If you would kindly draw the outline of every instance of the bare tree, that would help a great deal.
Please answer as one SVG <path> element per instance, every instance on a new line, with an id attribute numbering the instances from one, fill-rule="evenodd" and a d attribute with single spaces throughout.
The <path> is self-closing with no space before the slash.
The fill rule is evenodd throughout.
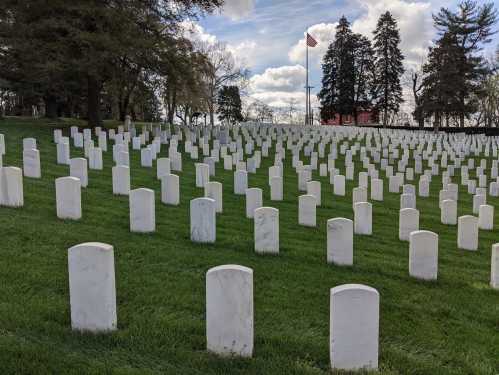
<path id="1" fill-rule="evenodd" d="M 206 90 L 207 106 L 210 119 L 210 125 L 214 126 L 214 116 L 216 109 L 218 91 L 225 85 L 237 85 L 242 92 L 246 86 L 248 81 L 249 71 L 243 66 L 237 63 L 233 55 L 227 48 L 226 44 L 222 42 L 211 43 L 201 42 L 196 45 L 198 51 L 205 55 L 210 64 L 210 68 L 204 78 L 206 82 Z"/>

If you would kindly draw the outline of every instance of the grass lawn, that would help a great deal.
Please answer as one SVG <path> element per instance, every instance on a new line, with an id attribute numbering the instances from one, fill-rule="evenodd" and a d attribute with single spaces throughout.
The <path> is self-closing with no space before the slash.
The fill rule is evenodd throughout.
<path id="1" fill-rule="evenodd" d="M 457 250 L 457 226 L 441 225 L 438 201 L 441 179 L 434 177 L 429 198 L 417 198 L 421 228 L 439 234 L 439 282 L 420 282 L 408 276 L 408 243 L 398 240 L 399 195 L 388 193 L 388 180 L 384 182 L 385 202 L 373 202 L 373 235 L 354 237 L 354 267 L 340 267 L 326 264 L 326 220 L 335 217 L 353 218 L 351 190 L 357 182 L 347 181 L 347 197 L 333 196 L 330 181 L 314 172 L 313 179 L 322 182 L 322 206 L 317 209 L 317 229 L 298 226 L 297 176 L 291 165 L 291 153 L 287 152 L 284 171 L 284 202 L 271 202 L 267 168 L 273 163 L 273 149 L 256 174 L 249 174 L 249 187 L 264 188 L 264 205 L 278 208 L 280 212 L 280 256 L 262 256 L 254 253 L 253 221 L 245 218 L 245 197 L 233 195 L 233 172 L 223 170 L 223 162 L 217 164 L 215 181 L 223 182 L 224 212 L 217 215 L 217 240 L 215 245 L 192 244 L 189 238 L 189 200 L 203 195 L 203 190 L 195 187 L 194 162 L 185 154 L 180 175 L 181 203 L 177 208 L 160 203 L 160 183 L 156 178 L 156 169 L 140 168 L 140 151 L 130 151 L 132 188 L 147 187 L 156 191 L 156 234 L 130 234 L 128 197 L 112 196 L 112 150 L 104 154 L 104 171 L 89 170 L 89 187 L 82 190 L 83 219 L 77 222 L 57 220 L 55 204 L 55 178 L 69 175 L 69 167 L 56 165 L 56 148 L 52 141 L 53 128 L 63 128 L 66 136 L 73 121 L 50 122 L 9 118 L 0 121 L 0 132 L 5 135 L 7 152 L 3 165 L 22 167 L 22 137 L 37 138 L 42 163 L 42 180 L 24 178 L 24 208 L 0 208 L 0 374 L 330 374 L 329 351 L 329 288 L 348 283 L 362 283 L 376 288 L 380 294 L 380 374 L 499 374 L 499 292 L 489 288 L 491 245 L 499 240 L 499 198 L 488 197 L 488 202 L 496 207 L 494 231 L 480 231 L 478 252 Z M 240 264 L 254 269 L 255 342 L 254 359 L 222 359 L 205 351 L 205 274 L 208 269 L 223 264 Z M 105 336 L 71 332 L 68 287 L 67 248 L 90 240 L 114 245 L 117 289 L 118 331 Z M 458 216 L 472 213 L 472 196 L 460 185 Z M 71 147 L 71 157 L 81 157 L 84 151 Z M 356 159 L 356 176 L 363 165 Z M 336 164 L 344 174 L 343 158 Z M 461 182 L 458 169 L 453 181 Z"/>

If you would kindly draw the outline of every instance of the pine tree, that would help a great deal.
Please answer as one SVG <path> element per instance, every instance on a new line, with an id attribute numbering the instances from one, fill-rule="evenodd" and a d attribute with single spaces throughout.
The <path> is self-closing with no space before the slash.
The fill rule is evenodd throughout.
<path id="1" fill-rule="evenodd" d="M 364 36 L 357 34 L 353 34 L 354 73 L 354 82 L 353 113 L 355 124 L 358 124 L 358 115 L 359 111 L 370 110 L 372 105 L 372 97 L 371 95 L 374 78 L 374 52 L 370 40 Z"/>
<path id="2" fill-rule="evenodd" d="M 335 41 L 329 45 L 328 50 L 323 60 L 323 70 L 322 89 L 318 95 L 321 105 L 321 119 L 326 120 L 332 118 L 335 114 L 339 114 L 340 118 L 340 124 L 343 124 L 343 116 L 349 114 L 353 114 L 354 104 L 353 100 L 355 95 L 354 88 L 354 57 L 353 52 L 354 48 L 354 40 L 350 25 L 344 15 L 340 20 L 336 30 Z"/>
<path id="3" fill-rule="evenodd" d="M 240 96 L 239 88 L 236 86 L 223 86 L 220 90 L 218 94 L 218 110 L 219 114 L 218 116 L 220 121 L 226 121 L 230 124 L 243 120 L 242 111 L 242 104 Z"/>
<path id="4" fill-rule="evenodd" d="M 403 101 L 400 77 L 404 73 L 403 62 L 404 57 L 399 47 L 400 41 L 399 32 L 396 21 L 388 11 L 379 18 L 374 34 L 375 69 L 375 87 L 374 94 L 376 97 L 376 107 L 383 112 L 383 125 L 386 126 L 389 112 L 398 113 L 400 105 Z"/>
<path id="5" fill-rule="evenodd" d="M 463 49 L 456 45 L 454 35 L 447 33 L 440 39 L 436 43 L 435 47 L 431 48 L 429 54 L 427 63 L 423 67 L 423 91 L 420 104 L 418 110 L 422 112 L 424 117 L 434 116 L 434 126 L 438 129 L 442 124 L 442 118 L 445 118 L 447 123 L 451 116 L 455 115 L 459 110 L 459 88 L 465 85 L 465 80 L 457 66 L 454 62 L 460 60 L 462 65 L 465 57 Z"/>
<path id="6" fill-rule="evenodd" d="M 462 58 L 449 61 L 448 69 L 455 70 L 462 79 L 459 86 L 455 85 L 458 100 L 456 104 L 455 112 L 459 119 L 460 127 L 464 127 L 465 118 L 477 110 L 474 98 L 480 95 L 480 87 L 479 83 L 487 72 L 483 57 L 477 54 L 481 49 L 482 45 L 490 42 L 490 36 L 495 32 L 492 28 L 497 20 L 497 13 L 493 3 L 484 3 L 471 0 L 465 0 L 460 3 L 456 12 L 443 8 L 433 17 L 435 25 L 441 36 L 451 35 L 454 46 L 462 51 Z"/>

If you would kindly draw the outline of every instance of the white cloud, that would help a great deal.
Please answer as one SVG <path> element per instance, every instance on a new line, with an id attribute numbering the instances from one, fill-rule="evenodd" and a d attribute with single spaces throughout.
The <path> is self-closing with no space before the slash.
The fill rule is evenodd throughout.
<path id="1" fill-rule="evenodd" d="M 255 0 L 225 0 L 225 2 L 222 10 L 222 14 L 234 20 L 238 20 L 247 16 L 252 12 L 255 6 Z"/>
<path id="2" fill-rule="evenodd" d="M 210 44 L 215 44 L 217 40 L 217 36 L 205 32 L 204 28 L 197 23 L 193 21 L 188 20 L 181 23 L 181 27 L 183 30 L 184 37 L 188 39 L 193 42 L 202 42 Z"/>
<path id="3" fill-rule="evenodd" d="M 401 41 L 401 49 L 405 57 L 405 61 L 406 65 L 413 65 L 420 64 L 426 53 L 431 40 L 434 35 L 434 29 L 432 23 L 432 7 L 430 2 L 409 1 L 397 0 L 357 0 L 360 6 L 366 10 L 365 14 L 353 22 L 352 27 L 353 31 L 372 38 L 372 31 L 376 28 L 377 22 L 380 16 L 387 11 L 390 11 L 397 22 L 400 31 Z"/>
<path id="4" fill-rule="evenodd" d="M 283 66 L 272 68 L 268 68 L 261 74 L 257 74 L 250 78 L 249 92 L 249 96 L 266 104 L 275 107 L 288 107 L 292 101 L 297 108 L 304 108 L 305 96 L 304 84 L 306 72 L 302 65 L 295 65 L 293 66 Z M 316 97 L 312 96 L 313 105 L 315 105 Z"/>
<path id="5" fill-rule="evenodd" d="M 334 38 L 337 24 L 337 23 L 322 23 L 316 24 L 308 28 L 308 33 L 319 43 L 314 47 L 309 49 L 309 63 L 320 63 L 330 44 Z M 297 42 L 294 46 L 292 46 L 288 54 L 289 60 L 294 63 L 303 63 L 305 60 L 306 48 L 305 39 L 306 33 L 304 37 Z"/>
<path id="6" fill-rule="evenodd" d="M 261 74 L 257 74 L 251 77 L 250 82 L 250 88 L 252 92 L 278 91 L 283 92 L 299 91 L 304 82 L 306 74 L 305 68 L 300 65 L 295 65 L 293 66 L 283 66 L 275 68 L 268 68 Z"/>

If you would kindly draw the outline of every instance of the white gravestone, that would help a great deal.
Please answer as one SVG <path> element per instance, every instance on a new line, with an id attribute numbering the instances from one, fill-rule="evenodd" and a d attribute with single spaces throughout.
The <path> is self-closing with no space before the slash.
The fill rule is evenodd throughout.
<path id="1" fill-rule="evenodd" d="M 379 324 L 379 293 L 373 288 L 359 284 L 346 284 L 330 289 L 330 359 L 332 368 L 342 370 L 376 370 L 378 366 Z"/>
<path id="2" fill-rule="evenodd" d="M 493 230 L 494 212 L 494 206 L 483 204 L 485 205 L 480 205 L 479 210 L 479 214 L 478 223 L 479 229 L 486 230 Z"/>
<path id="3" fill-rule="evenodd" d="M 458 242 L 457 240 L 458 248 L 461 249 L 475 251 L 478 249 L 478 219 L 475 217 L 470 215 L 467 215 L 459 217 L 458 222 Z"/>
<path id="4" fill-rule="evenodd" d="M 113 190 L 113 194 L 118 195 L 129 195 L 130 189 L 130 167 L 126 166 L 119 165 L 112 168 L 112 176 Z"/>
<path id="5" fill-rule="evenodd" d="M 327 220 L 327 262 L 339 265 L 353 265 L 353 221 L 345 218 L 335 218 Z"/>
<path id="6" fill-rule="evenodd" d="M 57 164 L 68 165 L 70 164 L 70 148 L 69 143 L 65 142 L 60 142 L 56 145 L 57 153 Z"/>
<path id="7" fill-rule="evenodd" d="M 411 208 L 407 208 L 399 210 L 399 240 L 404 241 L 409 241 L 410 236 L 411 232 L 419 230 L 419 211 L 415 209 Z"/>
<path id="8" fill-rule="evenodd" d="M 253 353 L 254 337 L 253 296 L 253 272 L 251 268 L 235 265 L 225 265 L 212 268 L 207 272 L 206 279 L 206 322 L 207 350 L 222 356 L 230 356 L 251 357 Z"/>
<path id="9" fill-rule="evenodd" d="M 223 188 L 222 184 L 223 183 L 211 181 L 213 182 L 208 182 L 205 186 L 205 188 L 204 193 L 205 197 L 213 199 L 215 202 L 215 207 L 216 213 L 222 213 L 223 209 Z"/>
<path id="10" fill-rule="evenodd" d="M 299 225 L 314 227 L 316 226 L 316 198 L 312 195 L 303 195 L 299 197 Z"/>
<path id="11" fill-rule="evenodd" d="M 103 169 L 103 165 L 102 150 L 99 148 L 92 148 L 89 152 L 89 169 L 96 170 L 101 170 Z"/>
<path id="12" fill-rule="evenodd" d="M 359 202 L 354 205 L 354 233 L 362 235 L 372 235 L 372 207 L 371 203 L 367 202 Z"/>
<path id="13" fill-rule="evenodd" d="M 0 167 L 0 206 L 15 207 L 21 207 L 24 205 L 23 182 L 22 169 L 15 167 Z"/>
<path id="14" fill-rule="evenodd" d="M 253 218 L 254 216 L 254 210 L 260 207 L 262 207 L 263 203 L 263 194 L 262 189 L 258 188 L 248 188 L 250 189 L 246 189 L 246 217 L 249 218 Z"/>
<path id="15" fill-rule="evenodd" d="M 447 199 L 441 202 L 441 223 L 447 225 L 456 225 L 457 223 L 457 203 L 456 201 Z"/>
<path id="16" fill-rule="evenodd" d="M 383 201 L 383 180 L 381 179 L 372 179 L 371 182 L 371 200 L 378 201 Z"/>
<path id="17" fill-rule="evenodd" d="M 242 170 L 238 170 L 234 172 L 234 194 L 239 195 L 245 195 L 246 191 L 248 187 L 248 176 L 246 171 Z"/>
<path id="18" fill-rule="evenodd" d="M 68 219 L 77 220 L 82 217 L 81 196 L 81 183 L 79 179 L 74 177 L 63 177 L 55 179 L 56 193 L 56 205 L 57 217 L 61 219 Z"/>
<path id="19" fill-rule="evenodd" d="M 208 198 L 197 198 L 190 201 L 190 237 L 192 242 L 207 243 L 214 243 L 216 240 L 216 221 L 215 200 Z"/>
<path id="20" fill-rule="evenodd" d="M 25 177 L 34 178 L 41 178 L 40 154 L 38 150 L 34 149 L 23 149 L 23 171 Z"/>
<path id="21" fill-rule="evenodd" d="M 81 183 L 81 187 L 85 188 L 86 187 L 88 186 L 88 176 L 87 163 L 87 159 L 83 158 L 72 158 L 74 159 L 70 159 L 70 175 L 71 177 L 75 177 L 79 179 Z"/>
<path id="22" fill-rule="evenodd" d="M 260 253 L 264 253 L 279 254 L 279 210 L 271 207 L 259 207 L 254 212 L 254 230 L 255 252 Z"/>
<path id="23" fill-rule="evenodd" d="M 210 177 L 209 170 L 209 166 L 208 164 L 200 163 L 195 163 L 196 183 L 196 187 L 200 188 L 204 188 L 207 182 L 208 183 L 209 181 L 209 175 Z"/>
<path id="24" fill-rule="evenodd" d="M 271 200 L 274 201 L 282 201 L 283 199 L 283 180 L 281 177 L 275 176 L 270 179 Z"/>
<path id="25" fill-rule="evenodd" d="M 170 160 L 169 158 L 158 158 L 156 162 L 157 164 L 157 180 L 161 180 L 162 177 L 171 173 L 171 169 Z"/>
<path id="26" fill-rule="evenodd" d="M 409 272 L 410 276 L 420 279 L 427 280 L 437 280 L 438 268 L 438 235 L 434 232 L 422 230 L 412 231 L 410 235 L 409 246 Z"/>
<path id="27" fill-rule="evenodd" d="M 117 325 L 115 277 L 113 246 L 105 244 L 93 242 L 76 245 L 68 250 L 69 290 L 70 294 L 71 324 L 73 330 L 96 332 L 116 331 Z"/>
<path id="28" fill-rule="evenodd" d="M 131 190 L 129 194 L 130 218 L 130 232 L 149 233 L 155 231 L 155 195 L 153 190 L 145 188 L 138 188 L 140 189 Z"/>
<path id="29" fill-rule="evenodd" d="M 499 243 L 497 243 L 492 245 L 491 258 L 491 279 L 490 283 L 491 287 L 495 289 L 499 289 Z"/>
<path id="30" fill-rule="evenodd" d="M 321 205 L 321 183 L 318 181 L 310 181 L 306 183 L 307 196 L 308 195 L 313 195 L 316 199 L 316 205 L 319 206 Z"/>
<path id="31" fill-rule="evenodd" d="M 169 174 L 162 177 L 161 182 L 161 199 L 162 203 L 169 205 L 175 205 L 175 206 L 180 204 L 180 192 L 179 175 Z"/>
<path id="32" fill-rule="evenodd" d="M 333 187 L 333 191 L 334 195 L 343 196 L 345 196 L 345 176 L 341 175 L 335 175 L 333 181 L 334 185 Z"/>

